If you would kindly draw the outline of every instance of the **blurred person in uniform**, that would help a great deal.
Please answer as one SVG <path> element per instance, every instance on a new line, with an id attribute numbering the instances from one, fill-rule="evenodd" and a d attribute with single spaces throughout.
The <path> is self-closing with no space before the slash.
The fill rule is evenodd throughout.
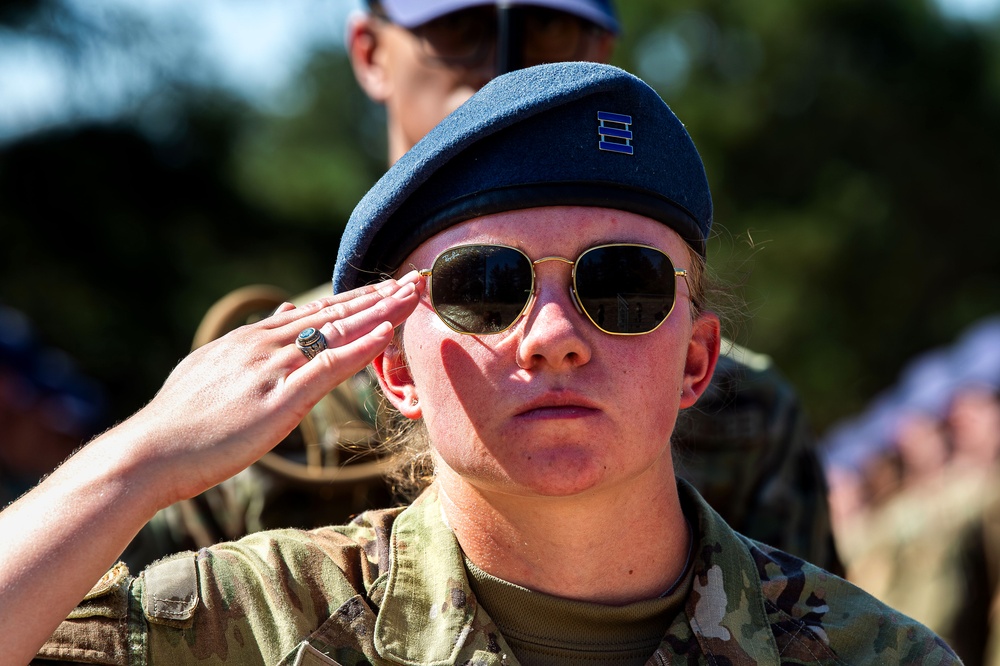
<path id="1" fill-rule="evenodd" d="M 988 355 L 1000 348 L 1000 325 L 979 325 L 949 349 L 934 351 L 912 361 L 888 404 L 895 404 L 896 416 L 887 419 L 895 438 L 870 457 L 868 467 L 874 469 L 877 461 L 890 461 L 899 474 L 877 494 L 875 484 L 868 490 L 865 507 L 836 532 L 848 579 L 875 597 L 927 625 L 944 638 L 968 666 L 1000 666 L 1000 469 L 997 464 L 1000 454 L 1000 364 L 991 364 Z"/>
<path id="2" fill-rule="evenodd" d="M 955 465 L 990 469 L 1000 457 L 1000 403 L 996 390 L 989 386 L 974 385 L 961 389 L 953 399 L 947 419 L 947 426 L 952 434 Z"/>
<path id="3" fill-rule="evenodd" d="M 901 463 L 900 482 L 893 492 L 875 500 L 845 533 L 841 545 L 849 580 L 886 603 L 927 625 L 949 642 L 966 665 L 1000 665 L 1000 661 L 985 658 L 988 643 L 997 641 L 990 623 L 996 623 L 997 567 L 1000 545 L 995 525 L 1000 517 L 1000 479 L 997 474 L 996 456 L 990 459 L 979 458 L 975 466 L 956 457 L 957 441 L 948 417 L 936 418 L 926 414 L 905 416 L 896 445 Z"/>
<path id="4" fill-rule="evenodd" d="M 1000 322 L 1000 317 L 994 316 L 976 324 L 962 337 L 954 361 L 961 371 L 963 383 L 952 398 L 945 421 L 952 440 L 955 484 L 969 484 L 973 489 L 975 503 L 980 507 L 980 514 L 961 535 L 962 555 L 959 561 L 966 586 L 961 593 L 966 600 L 948 629 L 968 663 L 1000 666 L 1000 465 Z"/>
<path id="5" fill-rule="evenodd" d="M 1000 394 L 995 386 L 976 385 L 964 388 L 953 399 L 947 422 L 953 441 L 953 460 L 955 483 L 968 484 L 980 493 L 973 499 L 980 508 L 980 514 L 959 537 L 962 549 L 958 564 L 963 574 L 965 587 L 961 594 L 966 600 L 947 628 L 967 664 L 982 664 L 986 666 L 1000 666 L 1000 466 Z"/>
<path id="6" fill-rule="evenodd" d="M 83 375 L 65 352 L 40 343 L 38 335 L 28 318 L 18 310 L 0 304 L 0 508 L 15 500 L 55 468 L 81 444 L 99 431 L 106 412 L 104 391 L 97 382 Z"/>
<path id="7" fill-rule="evenodd" d="M 496 75 L 540 63 L 579 60 L 609 62 L 620 27 L 611 0 L 531 0 L 527 2 L 486 2 L 482 0 L 372 0 L 348 24 L 347 47 L 356 78 L 366 95 L 386 108 L 389 165 L 395 162 L 440 121 Z M 680 474 L 692 482 L 735 529 L 838 573 L 844 573 L 832 537 L 826 486 L 812 435 L 794 389 L 767 358 L 726 341 L 711 388 L 678 425 L 674 438 Z M 396 480 L 383 481 L 384 464 L 370 452 L 382 426 L 370 376 L 364 372 L 320 402 L 291 439 L 234 479 L 204 495 L 162 512 L 123 557 L 134 570 L 167 552 L 204 546 L 251 531 L 281 526 L 311 527 L 340 521 L 365 509 L 409 498 L 405 486 Z M 330 294 L 329 282 L 296 298 L 272 286 L 250 286 L 227 295 L 207 314 L 195 339 L 196 347 L 236 326 L 263 315 L 285 299 L 301 304 Z"/>

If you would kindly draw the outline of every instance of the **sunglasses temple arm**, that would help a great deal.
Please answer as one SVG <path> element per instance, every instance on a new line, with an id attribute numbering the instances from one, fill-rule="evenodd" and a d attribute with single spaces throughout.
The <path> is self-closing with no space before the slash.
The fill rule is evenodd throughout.
<path id="1" fill-rule="evenodd" d="M 576 310 L 581 316 L 585 316 L 590 318 L 590 315 L 585 312 L 580 301 L 580 299 L 574 287 L 571 285 L 570 290 L 571 300 Z"/>

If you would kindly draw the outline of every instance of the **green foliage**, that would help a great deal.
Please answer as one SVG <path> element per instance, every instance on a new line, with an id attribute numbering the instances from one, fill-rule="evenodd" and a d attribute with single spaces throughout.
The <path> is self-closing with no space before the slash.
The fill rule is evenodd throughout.
<path id="1" fill-rule="evenodd" d="M 299 81 L 303 105 L 301 111 L 291 115 L 254 117 L 244 125 L 232 156 L 236 181 L 244 196 L 307 231 L 311 228 L 328 227 L 332 216 L 338 229 L 342 229 L 355 205 L 385 169 L 386 155 L 385 119 L 382 109 L 366 98 L 358 87 L 344 51 L 318 53 Z"/>
<path id="2" fill-rule="evenodd" d="M 1000 236 L 993 221 L 991 191 L 999 176 L 1000 107 L 996 93 L 997 41 L 992 26 L 944 22 L 931 6 L 910 0 L 842 0 L 816 3 L 773 2 L 768 4 L 689 2 L 668 10 L 643 2 L 622 4 L 627 25 L 645 27 L 628 33 L 616 61 L 654 83 L 688 127 L 704 156 L 716 201 L 716 223 L 722 228 L 709 257 L 723 256 L 729 264 L 714 267 L 741 284 L 753 318 L 735 334 L 753 349 L 771 354 L 798 387 L 818 428 L 861 408 L 875 393 L 891 383 L 908 359 L 931 346 L 950 343 L 965 326 L 995 310 L 1000 299 L 1000 261 L 994 248 Z M 670 54 L 688 66 L 679 68 L 656 58 L 655 54 Z"/>

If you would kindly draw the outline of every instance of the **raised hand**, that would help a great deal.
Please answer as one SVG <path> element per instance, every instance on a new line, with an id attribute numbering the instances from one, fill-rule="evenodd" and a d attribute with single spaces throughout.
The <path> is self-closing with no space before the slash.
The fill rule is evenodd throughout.
<path id="1" fill-rule="evenodd" d="M 270 317 L 235 330 L 195 350 L 176 367 L 154 399 L 124 426 L 149 433 L 173 433 L 147 454 L 152 456 L 147 465 L 170 477 L 166 504 L 194 495 L 245 468 L 282 440 L 324 395 L 367 365 L 390 341 L 393 329 L 415 309 L 422 281 L 415 272 L 403 277 L 296 307 L 285 303 Z M 323 334 L 328 348 L 309 360 L 294 344 L 300 331 L 313 327 Z"/>
<path id="2" fill-rule="evenodd" d="M 416 308 L 424 281 L 416 273 L 296 307 L 285 303 L 270 317 L 238 329 L 194 351 L 175 368 L 157 395 L 131 418 L 90 442 L 32 491 L 0 513 L 0 635 L 5 636 L 5 660 L 24 664 L 115 560 L 146 521 L 161 508 L 177 500 L 196 495 L 254 462 L 288 434 L 320 398 L 373 360 L 391 340 L 394 329 Z M 299 333 L 310 326 L 322 332 L 329 347 L 310 360 L 294 344 Z"/>

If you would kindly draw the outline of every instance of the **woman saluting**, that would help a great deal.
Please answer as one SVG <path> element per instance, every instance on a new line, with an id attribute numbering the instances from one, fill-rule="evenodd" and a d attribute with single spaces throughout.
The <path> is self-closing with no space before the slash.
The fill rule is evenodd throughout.
<path id="1" fill-rule="evenodd" d="M 334 275 L 335 296 L 297 309 L 290 305 L 195 352 L 176 369 L 155 399 L 131 419 L 92 442 L 35 491 L 1 514 L 0 627 L 21 662 L 41 648 L 42 657 L 108 663 L 572 664 L 745 663 L 958 663 L 950 649 L 929 631 L 831 574 L 734 533 L 673 471 L 669 440 L 680 410 L 693 406 L 708 384 L 718 354 L 720 327 L 704 300 L 703 256 L 713 211 L 702 162 L 682 125 L 650 87 L 617 68 L 587 63 L 563 63 L 516 71 L 490 83 L 399 161 L 359 204 L 343 238 Z M 365 513 L 346 527 L 270 532 L 163 560 L 133 579 L 119 566 L 90 588 L 146 519 L 165 504 L 196 494 L 255 460 L 291 430 L 316 400 L 370 361 L 388 401 L 411 423 L 408 456 L 434 480 L 409 508 Z"/>

